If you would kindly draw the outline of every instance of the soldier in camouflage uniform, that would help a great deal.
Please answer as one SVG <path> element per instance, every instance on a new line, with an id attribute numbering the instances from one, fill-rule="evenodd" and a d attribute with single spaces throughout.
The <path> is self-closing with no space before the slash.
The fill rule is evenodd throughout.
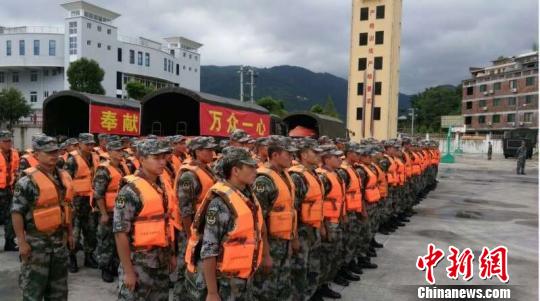
<path id="1" fill-rule="evenodd" d="M 34 154 L 30 152 L 29 154 L 28 152 L 26 153 L 20 157 L 19 170 L 19 174 L 20 176 L 25 169 L 32 167 L 32 165 L 29 161 L 30 157 L 36 158 Z M 33 135 L 32 138 L 31 137 L 32 143 L 37 139 L 40 137 L 42 137 L 46 135 L 42 133 L 40 133 Z"/>
<path id="2" fill-rule="evenodd" d="M 109 163 L 104 163 L 97 168 L 93 181 L 93 189 L 94 193 L 93 198 L 99 209 L 100 217 L 97 229 L 97 246 L 96 251 L 99 267 L 102 272 L 102 279 L 106 282 L 112 282 L 117 274 L 119 261 L 114 240 L 112 229 L 113 212 L 111 208 L 107 208 L 105 198 L 110 184 L 113 179 L 110 171 L 109 168 L 114 168 L 118 173 L 120 178 L 129 174 L 129 170 L 127 166 L 124 162 L 123 156 L 122 145 L 119 140 L 108 141 L 106 148 L 110 158 Z M 116 181 L 120 179 L 114 179 Z"/>
<path id="3" fill-rule="evenodd" d="M 97 211 L 93 212 L 90 196 L 76 195 L 73 199 L 74 214 L 73 227 L 73 232 L 77 248 L 70 253 L 70 265 L 69 269 L 71 273 L 76 273 L 78 269 L 76 254 L 81 245 L 85 253 L 84 266 L 95 269 L 99 267 L 95 257 L 94 252 L 97 245 L 97 241 L 96 237 L 97 231 Z M 86 163 L 92 174 L 97 165 L 93 157 L 98 155 L 93 154 L 92 150 L 95 145 L 94 135 L 86 132 L 79 134 L 79 147 L 80 155 Z M 78 169 L 77 161 L 74 156 L 70 154 L 65 164 L 65 168 L 73 179 L 74 179 Z M 84 238 L 82 245 L 81 243 L 81 234 Z"/>
<path id="4" fill-rule="evenodd" d="M 227 146 L 236 147 L 244 147 L 245 149 L 246 144 L 250 139 L 249 135 L 245 131 L 241 129 L 237 129 L 230 134 L 230 139 L 227 144 Z M 222 168 L 223 162 L 221 158 L 218 158 L 211 167 L 214 169 L 214 173 L 219 179 L 223 180 L 224 178 Z M 220 143 L 220 148 L 221 146 L 222 142 L 226 140 L 222 140 Z M 223 149 L 226 148 L 224 144 Z"/>
<path id="5" fill-rule="evenodd" d="M 254 149 L 254 159 L 258 162 L 259 166 L 261 166 L 265 164 L 268 160 L 268 138 L 266 137 L 261 137 L 256 139 Z"/>
<path id="6" fill-rule="evenodd" d="M 192 235 L 199 235 L 198 241 L 193 247 L 193 254 L 192 264 L 196 267 L 195 271 L 186 273 L 186 287 L 189 293 L 183 300 L 212 301 L 217 300 L 230 301 L 228 300 L 246 301 L 257 300 L 252 296 L 251 285 L 251 278 L 245 279 L 236 277 L 219 272 L 217 262 L 224 249 L 223 243 L 227 241 L 227 236 L 235 227 L 235 215 L 230 204 L 220 194 L 213 192 L 207 195 L 201 208 L 197 213 L 192 228 Z M 251 158 L 251 154 L 242 148 L 234 147 L 229 147 L 223 156 L 223 172 L 226 180 L 217 184 L 223 184 L 242 194 L 249 208 L 254 215 L 261 209 L 251 189 L 251 185 L 256 177 L 256 169 L 257 163 Z M 263 223 L 263 233 L 260 233 L 264 242 L 264 258 L 262 268 L 267 272 L 273 266 L 268 249 L 268 243 Z"/>
<path id="7" fill-rule="evenodd" d="M 21 177 L 15 186 L 15 191 L 11 208 L 11 212 L 14 228 L 20 247 L 19 251 L 22 262 L 19 283 L 23 296 L 23 300 L 67 300 L 68 296 L 68 246 L 74 248 L 71 225 L 66 223 L 49 233 L 40 232 L 37 228 L 33 217 L 40 191 L 30 175 Z M 64 185 L 70 185 L 69 175 L 65 174 L 62 181 L 61 176 L 62 170 L 55 167 L 58 159 L 58 146 L 54 138 L 46 136 L 41 136 L 33 141 L 32 145 L 38 159 L 37 170 L 48 175 L 47 178 L 53 182 L 60 197 L 59 201 L 62 207 L 70 207 L 70 203 L 64 203 L 66 190 L 71 188 Z"/>
<path id="8" fill-rule="evenodd" d="M 254 296 L 257 300 L 292 300 L 291 258 L 292 252 L 297 253 L 300 247 L 296 230 L 293 225 L 293 232 L 291 240 L 280 238 L 270 234 L 269 213 L 278 209 L 274 205 L 279 193 L 287 193 L 279 191 L 277 185 L 271 177 L 266 173 L 262 173 L 263 168 L 259 168 L 257 177 L 253 185 L 255 194 L 261 205 L 269 234 L 270 253 L 274 264 L 270 275 L 266 275 L 261 271 L 255 275 L 253 292 Z M 292 154 L 297 151 L 290 138 L 275 136 L 270 136 L 268 144 L 268 152 L 269 160 L 265 167 L 270 169 L 278 175 L 286 184 L 290 194 L 293 199 L 288 201 L 294 206 L 294 190 L 291 194 L 292 183 L 289 181 L 287 170 L 291 165 L 292 161 Z M 296 219 L 292 222 L 296 223 Z"/>
<path id="9" fill-rule="evenodd" d="M 179 301 L 184 298 L 186 293 L 185 284 L 185 253 L 188 239 L 190 235 L 191 225 L 196 213 L 197 204 L 205 197 L 209 187 L 204 187 L 206 190 L 204 191 L 199 177 L 193 169 L 181 167 L 180 172 L 177 177 L 175 185 L 182 220 L 183 230 L 178 232 L 177 236 L 178 248 L 177 277 L 178 279 L 175 284 L 174 291 L 174 299 Z M 212 179 L 212 185 L 217 181 L 212 171 L 208 166 L 213 160 L 213 152 L 217 145 L 212 137 L 195 137 L 189 142 L 188 147 L 190 155 L 193 158 L 189 164 L 191 166 L 200 168 L 200 172 L 204 172 L 208 177 Z"/>
<path id="10" fill-rule="evenodd" d="M 142 201 L 143 195 L 141 191 L 136 188 L 136 181 L 143 181 L 159 195 L 162 208 L 170 208 L 169 202 L 176 202 L 172 188 L 167 188 L 162 176 L 165 164 L 165 154 L 170 152 L 170 148 L 162 148 L 160 142 L 154 139 L 145 139 L 138 145 L 138 149 L 141 166 L 136 176 L 131 176 L 134 180 L 129 182 L 125 181 L 117 196 L 114 210 L 113 225 L 117 250 L 121 263 L 119 270 L 119 291 L 118 300 L 148 300 L 167 301 L 169 296 L 169 274 L 175 270 L 176 260 L 173 239 L 170 229 L 169 220 L 165 217 L 161 217 L 164 221 L 166 246 L 158 246 L 153 243 L 139 247 L 134 247 L 135 231 L 135 225 L 150 218 L 139 219 L 147 203 Z M 167 194 L 170 189 L 171 195 Z"/>
<path id="11" fill-rule="evenodd" d="M 10 210 L 13 193 L 13 187 L 18 173 L 19 163 L 19 159 L 17 151 L 13 148 L 13 144 L 12 142 L 13 136 L 11 132 L 3 129 L 0 133 L 0 159 L 2 162 L 0 169 L 0 177 L 2 183 L 0 189 L 0 218 L 1 222 L 4 226 L 4 236 L 5 240 L 4 251 L 17 251 L 18 249 L 14 240 L 15 236 L 11 222 L 11 217 Z"/>

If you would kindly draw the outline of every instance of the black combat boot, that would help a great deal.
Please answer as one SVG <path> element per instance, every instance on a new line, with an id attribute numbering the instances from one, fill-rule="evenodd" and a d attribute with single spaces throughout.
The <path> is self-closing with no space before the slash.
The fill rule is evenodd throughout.
<path id="1" fill-rule="evenodd" d="M 84 262 L 84 266 L 87 267 L 94 269 L 96 269 L 98 268 L 98 264 L 94 257 L 91 253 L 86 253 L 85 256 Z"/>
<path id="2" fill-rule="evenodd" d="M 377 264 L 372 263 L 370 262 L 370 258 L 368 257 L 360 256 L 362 257 L 358 257 L 358 261 L 362 268 L 365 269 L 374 269 L 378 267 Z"/>
<path id="3" fill-rule="evenodd" d="M 380 243 L 375 240 L 375 238 L 372 238 L 370 245 L 375 248 L 383 248 L 383 244 Z"/>
<path id="4" fill-rule="evenodd" d="M 332 299 L 339 299 L 341 298 L 341 294 L 331 289 L 328 284 L 324 284 L 317 290 L 316 295 L 321 295 L 319 296 L 324 297 Z"/>
<path id="5" fill-rule="evenodd" d="M 7 240 L 5 243 L 4 247 L 4 251 L 8 252 L 9 251 L 14 251 L 14 252 L 19 250 L 19 249 L 16 243 L 12 240 Z"/>
<path id="6" fill-rule="evenodd" d="M 360 265 L 358 264 L 354 261 L 354 260 L 350 262 L 348 266 L 348 269 L 352 272 L 359 275 L 363 274 L 363 272 Z"/>
<path id="7" fill-rule="evenodd" d="M 339 274 L 335 276 L 333 280 L 334 283 L 343 286 L 349 286 L 349 281 L 343 277 L 343 276 L 338 273 Z"/>
<path id="8" fill-rule="evenodd" d="M 340 271 L 339 274 L 345 279 L 349 281 L 360 281 L 360 276 L 358 276 L 352 273 L 347 267 L 343 267 Z"/>
<path id="9" fill-rule="evenodd" d="M 77 261 L 76 254 L 72 253 L 70 253 L 69 258 L 69 272 L 72 273 L 77 273 L 79 269 L 78 266 Z"/>
<path id="10" fill-rule="evenodd" d="M 114 277 L 109 268 L 102 268 L 101 271 L 101 276 L 103 281 L 107 283 L 112 283 L 114 281 Z"/>

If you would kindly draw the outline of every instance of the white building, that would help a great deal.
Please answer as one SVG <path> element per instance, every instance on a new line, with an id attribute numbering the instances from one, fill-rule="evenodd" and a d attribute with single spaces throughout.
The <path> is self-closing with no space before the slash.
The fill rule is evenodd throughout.
<path id="1" fill-rule="evenodd" d="M 200 55 L 197 50 L 203 45 L 180 36 L 165 38 L 163 44 L 143 37 L 133 38 L 120 35 L 114 21 L 120 14 L 84 1 L 75 1 L 60 5 L 66 10 L 65 27 L 61 28 L 47 26 L 35 27 L 26 26 L 16 27 L 0 27 L 0 88 L 14 87 L 20 90 L 31 104 L 36 113 L 36 119 L 40 120 L 43 100 L 56 91 L 69 89 L 66 73 L 70 63 L 83 57 L 97 61 L 105 73 L 102 85 L 105 90 L 105 95 L 119 98 L 128 96 L 125 89 L 126 82 L 137 79 L 146 85 L 158 88 L 169 86 L 178 86 L 197 91 L 200 91 Z"/>

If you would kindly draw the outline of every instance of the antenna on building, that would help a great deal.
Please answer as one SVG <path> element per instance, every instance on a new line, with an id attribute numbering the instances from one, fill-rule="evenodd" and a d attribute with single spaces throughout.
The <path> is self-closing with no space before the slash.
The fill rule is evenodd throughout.
<path id="1" fill-rule="evenodd" d="M 240 101 L 243 102 L 244 100 L 244 78 L 243 80 L 244 72 L 244 67 L 245 66 L 241 65 L 239 71 L 238 71 L 240 75 Z"/>
<path id="2" fill-rule="evenodd" d="M 250 76 L 250 82 L 247 84 L 250 85 L 250 99 L 251 103 L 254 103 L 254 90 L 255 84 L 254 80 L 257 76 L 257 74 L 254 69 L 255 68 L 250 67 L 248 71 L 248 73 Z"/>

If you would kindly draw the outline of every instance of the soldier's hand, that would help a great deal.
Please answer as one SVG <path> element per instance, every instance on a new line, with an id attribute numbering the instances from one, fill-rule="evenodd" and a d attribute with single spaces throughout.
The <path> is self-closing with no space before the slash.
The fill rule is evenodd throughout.
<path id="1" fill-rule="evenodd" d="M 176 270 L 177 262 L 177 256 L 171 256 L 169 268 L 171 273 L 175 271 Z"/>
<path id="2" fill-rule="evenodd" d="M 291 240 L 292 249 L 294 254 L 298 254 L 301 250 L 301 246 L 299 241 L 298 238 Z"/>
<path id="3" fill-rule="evenodd" d="M 25 241 L 21 241 L 23 242 L 20 242 L 19 249 L 20 256 L 23 263 L 27 263 L 31 254 L 31 249 L 30 245 Z"/>
<path id="4" fill-rule="evenodd" d="M 133 291 L 135 290 L 137 279 L 137 277 L 134 271 L 127 273 L 124 276 L 124 284 L 128 290 Z"/>
<path id="5" fill-rule="evenodd" d="M 327 241 L 328 240 L 327 229 L 326 231 L 326 227 L 323 223 L 323 225 L 321 225 L 320 230 L 321 239 L 324 241 Z"/>
<path id="6" fill-rule="evenodd" d="M 68 235 L 67 239 L 68 247 L 70 250 L 74 250 L 75 248 L 75 241 L 73 235 Z"/>
<path id="7" fill-rule="evenodd" d="M 221 301 L 221 299 L 218 293 L 209 293 L 208 295 L 207 293 L 206 301 Z"/>
<path id="8" fill-rule="evenodd" d="M 270 255 L 265 255 L 267 256 L 264 256 L 262 264 L 263 271 L 265 274 L 269 274 L 272 268 L 273 263 L 272 259 Z"/>
<path id="9" fill-rule="evenodd" d="M 107 225 L 109 221 L 109 218 L 108 214 L 101 214 L 100 217 L 100 223 L 103 225 Z"/>

